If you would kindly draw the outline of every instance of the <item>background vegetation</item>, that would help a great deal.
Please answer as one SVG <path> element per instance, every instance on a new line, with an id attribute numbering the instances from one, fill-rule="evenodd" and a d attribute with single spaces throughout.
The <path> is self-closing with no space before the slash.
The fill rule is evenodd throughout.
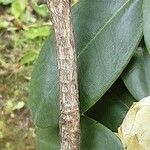
<path id="1" fill-rule="evenodd" d="M 35 150 L 35 128 L 31 120 L 30 114 L 28 106 L 29 85 L 31 77 L 32 68 L 37 58 L 43 43 L 46 38 L 51 32 L 51 22 L 50 22 L 48 9 L 46 5 L 46 0 L 0 0 L 0 150 Z M 73 0 L 73 3 L 77 2 L 77 0 Z"/>
<path id="2" fill-rule="evenodd" d="M 51 32 L 50 28 L 51 22 L 48 20 L 49 18 L 48 10 L 44 1 L 42 0 L 0 0 L 0 150 L 35 150 L 35 130 L 34 126 L 31 121 L 28 106 L 29 83 L 30 83 L 32 67 L 37 57 L 42 46 L 43 41 Z"/>

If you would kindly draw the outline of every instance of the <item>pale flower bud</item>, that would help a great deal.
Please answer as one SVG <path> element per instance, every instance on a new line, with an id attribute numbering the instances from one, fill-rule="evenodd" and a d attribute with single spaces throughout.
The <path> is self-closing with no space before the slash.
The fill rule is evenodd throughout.
<path id="1" fill-rule="evenodd" d="M 150 150 L 150 96 L 145 98 L 140 101 L 133 104 L 127 114 L 121 126 L 119 127 L 118 132 L 120 138 L 126 150 Z"/>

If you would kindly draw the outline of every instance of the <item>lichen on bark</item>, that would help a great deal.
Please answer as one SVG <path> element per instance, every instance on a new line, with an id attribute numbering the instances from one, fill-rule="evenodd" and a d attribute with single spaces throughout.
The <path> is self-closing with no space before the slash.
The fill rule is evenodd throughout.
<path id="1" fill-rule="evenodd" d="M 60 117 L 59 121 L 60 137 L 61 150 L 79 150 L 80 148 L 80 119 L 78 93 L 77 72 L 77 64 L 75 47 L 75 43 L 73 33 L 73 28 L 71 18 L 70 4 L 70 0 L 47 0 L 49 9 L 50 9 L 52 18 L 53 25 L 55 33 L 56 44 L 57 54 L 57 58 L 59 74 L 59 79 L 60 97 L 59 95 L 60 101 Z"/>

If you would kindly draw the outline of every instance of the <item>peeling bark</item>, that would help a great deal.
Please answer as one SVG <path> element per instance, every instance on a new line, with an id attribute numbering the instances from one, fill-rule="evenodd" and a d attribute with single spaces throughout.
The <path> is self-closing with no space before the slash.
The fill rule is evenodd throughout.
<path id="1" fill-rule="evenodd" d="M 58 67 L 59 71 L 60 91 L 60 118 L 59 122 L 60 134 L 60 138 L 61 150 L 79 150 L 80 148 L 80 118 L 79 107 L 78 94 L 77 73 L 75 44 L 73 34 L 73 30 L 71 18 L 70 5 L 70 0 L 47 0 L 49 9 L 50 9 L 54 28 L 56 40 L 57 56 Z"/>

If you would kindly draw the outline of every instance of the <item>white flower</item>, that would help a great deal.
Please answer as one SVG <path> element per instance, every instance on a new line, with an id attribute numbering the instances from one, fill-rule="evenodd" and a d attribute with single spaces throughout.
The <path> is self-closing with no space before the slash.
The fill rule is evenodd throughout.
<path id="1" fill-rule="evenodd" d="M 123 144 L 125 149 L 130 150 L 150 150 L 150 96 L 149 96 L 136 103 L 133 104 L 127 114 L 121 126 L 119 127 L 118 132 L 120 138 Z"/>

